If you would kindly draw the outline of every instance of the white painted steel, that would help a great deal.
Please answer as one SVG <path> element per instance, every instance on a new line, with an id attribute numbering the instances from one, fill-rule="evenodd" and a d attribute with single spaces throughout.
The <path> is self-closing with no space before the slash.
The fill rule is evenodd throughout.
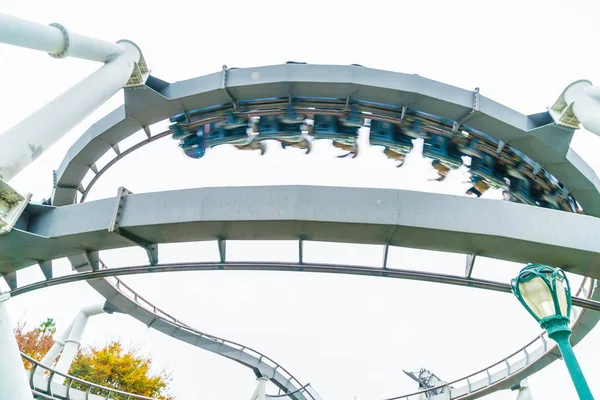
<path id="1" fill-rule="evenodd" d="M 67 374 L 60 373 L 54 369 L 45 367 L 38 361 L 22 353 L 21 357 L 32 364 L 32 369 L 29 376 L 29 385 L 36 398 L 40 397 L 49 399 L 78 400 L 102 400 L 119 398 L 120 399 L 125 398 L 129 400 L 154 400 L 153 398 L 120 391 L 85 381 Z M 49 376 L 38 375 L 38 370 L 47 371 Z M 74 389 L 72 384 L 78 384 L 83 390 Z M 92 390 L 99 394 L 91 394 Z M 55 378 L 60 377 L 60 379 Z"/>
<path id="2" fill-rule="evenodd" d="M 74 57 L 105 63 L 126 52 L 127 48 L 121 44 L 107 42 L 70 32 L 58 24 L 46 25 L 21 19 L 10 15 L 0 14 L 0 42 L 41 51 L 51 54 Z"/>
<path id="3" fill-rule="evenodd" d="M 573 83 L 564 90 L 564 99 L 567 104 L 572 104 L 572 108 L 573 112 L 577 118 L 586 129 L 600 137 L 600 86 L 593 86 L 591 82 L 586 80 L 581 80 Z"/>
<path id="4" fill-rule="evenodd" d="M 70 327 L 67 339 L 65 340 L 61 355 L 56 365 L 55 370 L 61 373 L 66 374 L 69 370 L 79 348 L 89 317 L 104 313 L 103 304 L 99 304 L 84 308 L 79 312 Z M 57 375 L 56 379 L 62 380 L 63 378 Z M 42 364 L 46 366 L 51 364 Z"/>
<path id="5" fill-rule="evenodd" d="M 529 386 L 527 379 L 525 379 L 520 383 L 520 387 L 518 390 L 517 400 L 533 400 L 532 392 Z"/>
<path id="6" fill-rule="evenodd" d="M 251 397 L 250 400 L 266 400 L 266 384 L 269 380 L 269 378 L 263 377 L 259 377 L 258 379 L 257 377 L 258 384 Z"/>
<path id="7" fill-rule="evenodd" d="M 123 87 L 127 84 L 136 64 L 140 59 L 141 53 L 138 47 L 131 42 L 122 40 L 121 44 L 127 51 L 103 66 L 95 72 L 38 110 L 7 131 L 0 135 L 0 178 L 6 181 L 10 180 L 68 132 Z"/>
<path id="8" fill-rule="evenodd" d="M 27 375 L 24 370 L 17 344 L 13 331 L 13 326 L 10 320 L 7 307 L 7 302 L 10 298 L 10 294 L 0 294 L 0 342 L 1 346 L 0 353 L 0 393 L 2 393 L 2 398 L 14 400 L 28 400 L 33 399 L 31 391 L 28 382 Z"/>

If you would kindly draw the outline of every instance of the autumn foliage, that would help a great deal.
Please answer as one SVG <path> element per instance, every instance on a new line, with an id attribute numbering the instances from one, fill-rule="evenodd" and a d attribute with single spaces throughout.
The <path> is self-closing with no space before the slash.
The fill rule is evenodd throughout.
<path id="1" fill-rule="evenodd" d="M 20 351 L 33 358 L 39 361 L 47 353 L 54 343 L 53 336 L 56 330 L 54 321 L 52 319 L 48 319 L 37 328 L 25 332 L 25 323 L 18 323 L 14 331 Z M 25 368 L 29 369 L 32 367 L 29 361 L 24 360 Z"/>
<path id="2" fill-rule="evenodd" d="M 125 350 L 120 342 L 114 341 L 102 348 L 90 347 L 81 347 L 70 369 L 69 374 L 89 382 L 121 391 L 164 400 L 172 400 L 167 391 L 170 378 L 164 370 L 159 375 L 152 375 L 150 371 L 153 362 L 150 358 L 138 355 L 136 350 Z M 39 361 L 55 343 L 53 337 L 56 331 L 53 319 L 48 319 L 37 328 L 26 331 L 25 324 L 19 323 L 14 331 L 20 351 Z M 24 361 L 26 369 L 31 368 L 30 362 Z M 87 390 L 83 385 L 80 389 Z M 73 387 L 78 388 L 74 383 Z"/>

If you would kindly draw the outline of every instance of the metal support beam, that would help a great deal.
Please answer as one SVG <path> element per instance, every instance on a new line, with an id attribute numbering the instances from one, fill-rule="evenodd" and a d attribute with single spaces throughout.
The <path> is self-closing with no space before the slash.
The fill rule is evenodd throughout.
<path id="1" fill-rule="evenodd" d="M 69 54 L 95 54 L 92 59 L 103 54 L 102 61 L 110 61 L 93 73 L 27 117 L 9 130 L 0 135 L 0 177 L 7 182 L 9 181 L 113 95 L 123 87 L 138 85 L 141 78 L 137 74 L 142 70 L 146 71 L 145 76 L 149 75 L 145 61 L 137 45 L 128 41 L 121 41 L 117 44 L 111 44 L 78 35 L 76 42 L 70 41 L 67 50 L 62 49 L 64 42 L 63 30 L 56 28 L 21 20 L 0 14 L 0 42 L 23 46 L 60 54 L 65 51 Z"/>
<path id="2" fill-rule="evenodd" d="M 223 263 L 227 262 L 226 261 L 226 240 L 222 238 L 219 238 L 217 242 L 218 246 L 220 262 Z"/>
<path id="3" fill-rule="evenodd" d="M 384 246 L 383 253 L 383 258 L 382 267 L 383 269 L 387 269 L 388 256 L 389 252 L 389 244 L 386 243 Z"/>
<path id="4" fill-rule="evenodd" d="M 13 325 L 10 320 L 7 305 L 10 295 L 7 293 L 0 295 L 0 343 L 2 347 L 2 351 L 0 351 L 0 390 L 4 399 L 25 400 L 32 400 L 33 398 L 28 382 L 27 375 L 23 369 L 23 364 L 15 337 L 13 331 Z"/>
<path id="5" fill-rule="evenodd" d="M 476 254 L 468 254 L 466 258 L 466 262 L 465 277 L 467 278 L 471 278 L 476 258 Z"/>
<path id="6" fill-rule="evenodd" d="M 18 219 L 24 211 L 31 198 L 31 194 L 21 195 L 5 182 L 0 179 L 0 236 L 8 233 L 11 231 Z"/>
<path id="7" fill-rule="evenodd" d="M 136 245 L 142 248 L 146 251 L 150 265 L 155 265 L 159 262 L 158 255 L 158 245 L 145 240 L 144 239 L 125 230 L 120 227 L 120 221 L 126 197 L 133 193 L 123 187 L 119 187 L 116 198 L 111 222 L 108 228 L 108 231 L 116 234 L 126 239 L 134 245 Z"/>
<path id="8" fill-rule="evenodd" d="M 42 272 L 47 280 L 51 280 L 53 277 L 53 264 L 51 260 L 49 261 L 39 262 L 38 264 Z"/>
<path id="9" fill-rule="evenodd" d="M 256 388 L 251 397 L 250 400 L 266 400 L 266 384 L 270 379 L 267 377 L 258 377 L 257 379 L 258 383 Z"/>
<path id="10" fill-rule="evenodd" d="M 16 271 L 12 273 L 6 274 L 3 275 L 3 276 L 7 284 L 11 290 L 14 290 L 18 288 L 17 275 Z"/>
<path id="11" fill-rule="evenodd" d="M 89 252 L 86 251 L 80 254 L 68 257 L 71 264 L 73 270 L 79 272 L 100 271 L 99 251 Z"/>
<path id="12" fill-rule="evenodd" d="M 221 78 L 221 89 L 223 89 L 226 96 L 231 103 L 234 109 L 237 110 L 238 106 L 237 102 L 233 97 L 229 91 L 227 87 L 227 73 L 228 69 L 227 65 L 223 65 L 222 67 Z"/>
<path id="13" fill-rule="evenodd" d="M 477 86 L 473 92 L 473 99 L 472 110 L 460 118 L 456 121 L 454 121 L 452 131 L 457 132 L 462 124 L 466 122 L 470 118 L 477 112 L 479 111 L 480 97 L 480 90 Z"/>
<path id="14" fill-rule="evenodd" d="M 304 245 L 304 240 L 306 240 L 302 237 L 300 237 L 299 240 L 299 263 L 302 264 L 303 264 Z"/>

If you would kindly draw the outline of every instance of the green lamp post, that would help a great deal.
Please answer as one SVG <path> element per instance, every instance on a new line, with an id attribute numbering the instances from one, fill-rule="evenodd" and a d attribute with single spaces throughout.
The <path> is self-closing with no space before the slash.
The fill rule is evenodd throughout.
<path id="1" fill-rule="evenodd" d="M 593 396 L 590 390 L 578 363 L 569 340 L 571 333 L 569 326 L 571 310 L 571 295 L 569 282 L 563 270 L 539 264 L 530 264 L 521 270 L 518 276 L 511 281 L 512 291 L 521 303 L 548 333 L 549 337 L 557 343 L 570 374 L 577 392 L 581 400 L 593 400 Z"/>

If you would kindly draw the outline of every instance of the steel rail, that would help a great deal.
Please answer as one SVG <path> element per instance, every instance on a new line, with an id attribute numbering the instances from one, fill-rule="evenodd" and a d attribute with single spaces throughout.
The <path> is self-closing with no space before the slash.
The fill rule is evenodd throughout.
<path id="1" fill-rule="evenodd" d="M 547 348 L 548 340 L 544 338 L 547 336 L 547 332 L 544 331 L 530 342 L 524 346 L 503 359 L 491 365 L 476 372 L 470 374 L 464 377 L 429 388 L 408 394 L 384 399 L 385 400 L 408 400 L 410 397 L 428 393 L 433 390 L 443 389 L 447 389 L 451 399 L 458 399 L 470 394 L 471 392 L 455 397 L 451 397 L 452 385 L 466 380 L 470 386 L 469 378 L 476 376 L 484 372 L 488 372 L 488 378 L 490 375 L 489 370 L 503 363 L 507 362 L 507 360 L 523 352 L 526 354 L 526 349 L 537 342 L 541 340 L 545 349 L 545 353 L 551 352 L 557 348 L 556 343 L 549 348 Z M 593 279 L 586 277 L 578 289 L 577 294 L 578 295 L 584 292 L 586 283 L 592 288 L 595 283 Z M 571 323 L 571 326 L 576 325 L 582 317 L 583 313 L 580 313 L 574 322 Z M 591 296 L 593 290 L 590 290 L 587 294 Z M 526 362 L 526 366 L 518 369 L 526 368 L 530 364 Z M 487 386 L 480 389 L 479 390 L 485 389 L 490 386 Z M 490 384 L 491 385 L 498 383 L 498 381 Z"/>
<path id="2" fill-rule="evenodd" d="M 409 270 L 375 267 L 366 267 L 338 264 L 288 263 L 264 262 L 194 262 L 190 263 L 171 263 L 114 268 L 110 268 L 59 277 L 26 285 L 10 291 L 12 297 L 47 287 L 86 280 L 119 276 L 135 275 L 149 273 L 203 271 L 270 271 L 326 273 L 351 275 L 374 276 L 456 285 L 507 293 L 511 291 L 509 284 L 498 282 L 472 278 L 467 278 L 454 275 Z M 600 302 L 573 296 L 573 304 L 586 309 L 600 311 Z"/>
<path id="3" fill-rule="evenodd" d="M 107 279 L 103 279 L 122 295 L 131 300 L 139 306 L 144 308 L 151 313 L 157 318 L 166 319 L 180 328 L 222 344 L 225 344 L 236 348 L 242 352 L 253 355 L 261 362 L 268 361 L 275 367 L 274 371 L 280 372 L 290 382 L 294 383 L 295 387 L 301 387 L 303 386 L 299 380 L 281 365 L 266 355 L 254 349 L 236 342 L 213 335 L 207 334 L 195 329 L 172 316 L 154 305 L 140 295 L 115 276 L 116 284 Z M 316 400 L 312 393 L 306 391 L 312 400 Z M 129 292 L 129 296 L 121 290 L 125 289 Z M 297 393 L 297 390 L 294 390 L 289 393 Z"/>
<path id="4" fill-rule="evenodd" d="M 154 141 L 165 137 L 174 132 L 172 128 L 147 138 L 130 147 L 126 150 L 119 153 L 97 172 L 85 188 L 78 189 L 82 195 L 80 202 L 84 202 L 97 181 L 105 172 L 126 156 Z M 360 107 L 363 112 L 362 117 L 372 120 L 376 120 L 395 123 L 407 127 L 409 124 L 406 119 L 391 115 L 385 115 L 373 113 L 372 111 L 377 112 L 384 110 L 397 114 L 399 110 L 387 110 L 381 107 L 366 107 L 363 105 Z M 191 128 L 196 128 L 204 124 L 218 122 L 225 119 L 225 117 L 216 113 L 220 112 L 222 115 L 222 110 L 211 111 L 200 115 L 204 118 L 197 118 L 197 116 L 191 116 L 192 120 L 188 121 L 186 125 Z M 345 105 L 332 104 L 341 108 L 339 110 L 325 109 L 320 109 L 304 106 L 295 108 L 297 112 L 309 115 L 314 114 L 343 115 Z M 278 109 L 258 110 L 254 109 L 248 111 L 240 112 L 240 115 L 250 118 L 252 117 L 270 115 L 281 115 L 286 114 L 284 110 Z M 495 148 L 498 144 L 491 141 L 486 135 L 472 129 L 465 125 L 462 129 L 466 129 L 471 137 L 475 137 L 480 143 L 480 148 L 484 143 Z M 429 121 L 426 117 L 417 115 L 414 117 L 432 122 L 430 128 L 435 129 L 446 134 L 450 134 L 451 130 L 451 126 L 445 127 L 446 130 L 435 126 L 438 125 L 442 126 L 443 123 L 439 121 Z M 535 174 L 525 169 L 524 171 L 531 179 L 539 184 L 546 189 L 549 189 L 547 182 L 540 178 L 543 174 Z M 520 160 L 536 163 L 525 155 L 526 161 L 516 153 L 513 155 Z M 561 200 L 563 211 L 567 211 L 568 206 L 565 202 Z M 558 181 L 552 174 L 542 168 L 545 174 Z M 260 133 L 257 135 L 260 141 Z M 272 107 L 271 103 L 266 104 Z M 368 109 L 367 114 L 363 113 Z"/>
<path id="5" fill-rule="evenodd" d="M 41 368 L 49 372 L 49 376 L 46 378 L 47 382 L 46 393 L 41 394 L 52 396 L 54 395 L 51 387 L 53 379 L 57 375 L 64 378 L 69 383 L 66 385 L 67 391 L 66 396 L 66 400 L 72 400 L 70 393 L 71 390 L 78 390 L 72 388 L 74 382 L 89 387 L 85 393 L 85 399 L 88 400 L 92 390 L 96 390 L 102 392 L 106 392 L 106 399 L 110 398 L 110 394 L 115 394 L 123 396 L 127 396 L 127 399 L 150 400 L 154 400 L 155 398 L 128 393 L 89 382 L 65 373 L 60 372 L 50 367 L 44 366 L 37 360 L 21 352 L 21 357 L 31 363 L 33 366 L 29 373 L 29 383 L 32 391 L 37 392 L 42 389 L 36 387 L 34 379 L 37 368 Z M 52 399 L 55 397 L 48 397 Z"/>
<path id="6" fill-rule="evenodd" d="M 473 281 L 471 287 L 506 292 L 511 291 L 508 285 L 496 282 L 464 278 L 450 275 L 425 272 L 384 268 L 335 265 L 298 264 L 290 263 L 178 263 L 152 266 L 142 266 L 105 269 L 57 278 L 49 286 L 41 282 L 16 289 L 12 295 L 19 295 L 35 289 L 78 280 L 93 279 L 118 275 L 128 275 L 140 273 L 159 272 L 226 270 L 302 271 L 307 272 L 342 273 L 410 279 L 415 279 L 423 275 L 435 282 L 450 278 L 457 281 Z M 436 387 L 402 396 L 385 399 L 390 400 L 407 399 L 412 396 L 440 388 L 448 388 L 453 384 L 467 380 L 469 392 L 453 398 L 460 398 L 482 390 L 489 389 L 492 385 L 501 383 L 502 379 L 493 382 L 489 380 L 488 384 L 474 391 L 470 391 L 471 385 L 469 379 L 486 371 L 490 378 L 490 369 L 502 364 L 507 363 L 509 359 L 519 354 L 525 354 L 525 365 L 515 369 L 513 373 L 527 367 L 532 363 L 554 348 L 547 349 L 547 340 L 542 333 L 527 344 L 496 363 L 463 377 Z M 142 307 L 150 307 L 155 316 L 162 319 L 166 318 L 180 327 L 215 341 L 226 343 L 239 347 L 243 351 L 251 351 L 270 361 L 277 366 L 276 362 L 258 352 L 243 345 L 197 331 L 171 315 L 155 306 L 117 278 L 115 283 L 105 280 L 122 294 Z M 580 307 L 600 311 L 600 303 L 589 299 L 574 297 L 573 304 Z M 586 277 L 577 292 L 577 297 L 582 293 L 588 297 L 592 296 L 594 280 Z M 544 349 L 541 355 L 531 361 L 526 349 L 539 341 Z M 280 370 L 289 375 L 300 386 L 300 382 L 281 366 Z M 574 323 L 578 323 L 584 313 L 580 313 Z M 506 379 L 512 374 L 507 371 Z M 128 290 L 128 294 L 121 289 Z"/>

